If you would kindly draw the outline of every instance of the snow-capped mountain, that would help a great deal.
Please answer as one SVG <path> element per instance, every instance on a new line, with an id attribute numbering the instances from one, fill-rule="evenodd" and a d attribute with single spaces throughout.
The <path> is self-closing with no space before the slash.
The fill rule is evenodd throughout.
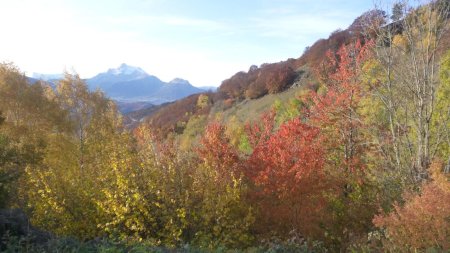
<path id="1" fill-rule="evenodd" d="M 180 78 L 176 78 L 172 80 L 168 83 L 171 84 L 185 84 L 183 85 L 189 84 L 190 86 L 190 83 L 186 80 Z"/>
<path id="2" fill-rule="evenodd" d="M 110 98 L 119 102 L 119 108 L 125 112 L 141 108 L 146 108 L 150 105 L 156 105 L 177 100 L 196 93 L 204 92 L 206 90 L 192 86 L 186 79 L 176 78 L 167 83 L 162 81 L 158 78 L 145 72 L 142 68 L 128 65 L 124 63 L 117 68 L 111 68 L 106 71 L 86 80 L 90 90 L 95 90 L 100 89 Z M 33 73 L 32 77 L 28 77 L 31 84 L 40 80 L 45 81 L 53 87 L 59 79 L 63 78 L 63 74 L 47 74 Z"/>
<path id="3" fill-rule="evenodd" d="M 148 75 L 145 71 L 138 67 L 136 67 L 130 66 L 124 63 L 123 63 L 117 68 L 108 69 L 107 74 L 110 74 L 118 76 L 129 76 L 134 78 L 138 78 L 148 76 Z"/>
<path id="4" fill-rule="evenodd" d="M 168 83 L 165 83 L 155 76 L 150 75 L 140 68 L 125 64 L 121 64 L 118 68 L 112 68 L 87 80 L 88 85 L 91 90 L 100 89 L 107 95 L 113 99 L 120 101 L 128 101 L 132 102 L 141 101 L 149 102 L 155 104 L 159 104 L 172 101 L 177 100 L 195 93 L 199 93 L 205 91 L 191 85 L 188 81 L 178 78 L 175 79 Z"/>

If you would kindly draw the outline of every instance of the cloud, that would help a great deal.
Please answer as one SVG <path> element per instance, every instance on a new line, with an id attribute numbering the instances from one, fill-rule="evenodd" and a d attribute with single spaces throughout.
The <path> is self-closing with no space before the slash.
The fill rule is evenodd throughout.
<path id="1" fill-rule="evenodd" d="M 212 20 L 206 19 L 195 18 L 184 16 L 162 15 L 157 16 L 153 15 L 134 15 L 132 16 L 110 17 L 105 17 L 103 20 L 111 25 L 116 25 L 123 26 L 128 28 L 133 27 L 140 29 L 144 27 L 150 28 L 155 27 L 166 27 L 168 26 L 183 29 L 193 29 L 207 31 L 211 32 L 220 31 L 225 31 L 230 28 L 224 23 Z"/>
<path id="2" fill-rule="evenodd" d="M 348 24 L 344 20 L 334 19 L 336 18 L 319 17 L 316 15 L 303 15 L 299 16 L 295 15 L 287 15 L 283 16 L 266 18 L 255 18 L 251 19 L 254 29 L 258 30 L 258 34 L 262 36 L 282 38 L 298 38 L 302 39 L 317 34 L 325 34 L 338 28 L 341 28 Z"/>
<path id="3" fill-rule="evenodd" d="M 301 4 L 297 1 L 291 1 L 289 4 L 258 10 L 256 15 L 249 17 L 250 29 L 255 31 L 259 36 L 266 37 L 281 38 L 279 39 L 303 40 L 309 38 L 322 35 L 327 35 L 331 32 L 339 28 L 345 29 L 349 24 L 349 19 L 354 18 L 356 14 L 351 12 L 342 10 L 335 11 L 316 6 L 312 4 Z M 296 4 L 291 3 L 296 2 Z"/>

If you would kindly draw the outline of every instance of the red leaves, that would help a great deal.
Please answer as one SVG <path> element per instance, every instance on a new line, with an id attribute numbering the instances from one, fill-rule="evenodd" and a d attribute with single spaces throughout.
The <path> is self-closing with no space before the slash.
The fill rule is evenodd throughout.
<path id="1" fill-rule="evenodd" d="M 319 224 L 325 224 L 330 196 L 340 197 L 346 186 L 353 182 L 358 171 L 363 171 L 364 166 L 363 159 L 366 151 L 361 131 L 364 127 L 358 113 L 359 102 L 362 96 L 362 92 L 359 86 L 359 65 L 367 56 L 367 48 L 356 42 L 356 45 L 342 48 L 334 55 L 329 54 L 327 78 L 323 80 L 326 84 L 326 92 L 323 96 L 313 92 L 303 99 L 307 108 L 301 117 L 290 120 L 277 128 L 275 122 L 275 113 L 271 112 L 264 115 L 258 123 L 246 126 L 249 143 L 252 149 L 251 155 L 241 155 L 229 144 L 224 127 L 217 123 L 210 124 L 201 140 L 202 146 L 198 151 L 199 156 L 207 163 L 211 165 L 224 175 L 230 172 L 245 176 L 245 181 L 250 183 L 249 199 L 260 209 L 261 220 L 268 222 L 260 224 L 262 229 L 271 228 L 277 232 L 296 229 L 305 234 L 322 236 Z"/>
<path id="2" fill-rule="evenodd" d="M 444 252 L 450 249 L 450 183 L 445 175 L 440 171 L 444 164 L 436 162 L 430 166 L 436 171 L 433 175 L 433 181 L 427 183 L 423 186 L 421 194 L 406 194 L 405 197 L 406 202 L 403 206 L 396 204 L 394 211 L 389 214 L 376 216 L 373 221 L 376 226 L 381 227 L 385 227 L 391 239 L 398 245 L 407 245 L 413 248 L 425 250 L 432 247 L 439 249 L 440 246 Z"/>
<path id="3" fill-rule="evenodd" d="M 301 122 L 299 118 L 290 121 L 284 124 L 276 131 L 274 131 L 274 124 L 275 114 L 272 112 L 263 116 L 260 124 L 247 125 L 247 131 L 250 143 L 253 148 L 253 152 L 245 162 L 245 169 L 242 170 L 241 162 L 237 151 L 229 144 L 229 140 L 225 135 L 225 127 L 217 123 L 213 123 L 208 126 L 201 141 L 202 146 L 198 150 L 199 157 L 222 173 L 230 172 L 231 171 L 238 174 L 242 173 L 249 179 L 257 185 L 263 186 L 265 192 L 275 192 L 280 196 L 285 196 L 302 188 L 307 189 L 308 185 L 303 185 L 311 175 L 321 175 L 324 162 L 324 152 L 319 129 Z"/>
<path id="4" fill-rule="evenodd" d="M 275 193 L 280 197 L 288 195 L 299 190 L 308 191 L 308 181 L 312 175 L 321 175 L 324 161 L 324 154 L 319 136 L 320 129 L 303 124 L 299 119 L 295 119 L 283 125 L 274 133 L 268 138 L 258 141 L 254 147 L 254 151 L 248 160 L 248 174 L 257 185 L 263 186 L 265 192 Z"/>
<path id="5" fill-rule="evenodd" d="M 275 130 L 274 123 L 274 113 L 270 113 L 263 116 L 261 122 L 247 127 L 250 141 L 254 150 L 245 162 L 245 174 L 247 178 L 254 186 L 250 194 L 252 199 L 260 211 L 261 229 L 281 232 L 296 229 L 300 232 L 311 235 L 314 231 L 318 231 L 318 225 L 325 202 L 323 191 L 326 187 L 324 170 L 325 155 L 319 128 L 302 123 L 300 118 L 292 119 Z"/>
<path id="6" fill-rule="evenodd" d="M 270 112 L 262 115 L 260 124 L 247 124 L 246 127 L 246 131 L 248 135 L 249 139 L 249 141 L 252 147 L 257 147 L 258 143 L 266 141 L 269 139 L 273 132 L 275 127 L 275 110 Z"/>
<path id="7" fill-rule="evenodd" d="M 223 177 L 227 177 L 234 173 L 236 177 L 240 176 L 240 161 L 238 153 L 230 144 L 228 139 L 225 134 L 225 127 L 216 122 L 214 122 L 207 126 L 205 133 L 200 142 L 202 146 L 196 150 L 200 158 L 204 160 L 205 163 L 211 166 L 219 172 Z"/>
<path id="8" fill-rule="evenodd" d="M 332 155 L 331 159 L 335 161 L 341 161 L 335 165 L 341 168 L 348 172 L 353 172 L 358 169 L 363 169 L 364 165 L 360 160 L 364 153 L 364 148 L 362 137 L 360 132 L 365 127 L 358 111 L 360 101 L 363 96 L 359 81 L 360 73 L 360 66 L 370 55 L 370 48 L 373 42 L 367 42 L 364 46 L 359 41 L 352 45 L 341 47 L 335 55 L 329 52 L 325 69 L 329 70 L 324 81 L 327 91 L 324 95 L 320 95 L 312 91 L 309 97 L 303 98 L 304 102 L 310 106 L 304 112 L 311 124 L 322 129 L 326 138 L 325 142 L 330 154 Z"/>
<path id="9" fill-rule="evenodd" d="M 293 82 L 297 75 L 294 69 L 297 61 L 292 59 L 282 62 L 269 64 L 264 64 L 259 68 L 254 66 L 247 72 L 239 72 L 230 78 L 224 81 L 218 91 L 230 98 L 236 99 L 247 98 L 254 99 L 265 95 L 268 93 L 276 93 L 280 92 L 289 86 Z"/>

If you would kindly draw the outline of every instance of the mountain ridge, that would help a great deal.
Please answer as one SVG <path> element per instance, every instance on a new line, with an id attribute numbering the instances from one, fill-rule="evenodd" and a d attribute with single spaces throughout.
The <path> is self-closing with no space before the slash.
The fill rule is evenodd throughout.
<path id="1" fill-rule="evenodd" d="M 92 77 L 85 80 L 90 90 L 95 90 L 100 89 L 109 97 L 114 100 L 120 102 L 120 105 L 126 107 L 125 112 L 135 107 L 136 104 L 144 105 L 152 104 L 157 105 L 178 100 L 193 94 L 205 92 L 207 90 L 193 86 L 188 80 L 177 77 L 168 82 L 164 82 L 157 77 L 146 72 L 141 68 L 123 63 L 116 68 L 111 68 Z M 41 80 L 49 83 L 54 87 L 54 83 L 63 78 L 63 74 L 49 74 L 33 73 L 30 79 L 34 82 Z M 129 104 L 134 106 L 127 106 Z"/>
<path id="2" fill-rule="evenodd" d="M 164 82 L 157 77 L 149 74 L 139 67 L 131 66 L 123 63 L 117 68 L 111 68 L 104 72 L 100 73 L 86 81 L 90 90 L 101 89 L 107 95 L 113 99 L 118 101 L 143 102 L 143 101 L 152 103 L 156 105 L 177 100 L 192 94 L 204 92 L 202 89 L 195 87 L 186 80 L 180 78 L 176 78 L 169 82 Z"/>

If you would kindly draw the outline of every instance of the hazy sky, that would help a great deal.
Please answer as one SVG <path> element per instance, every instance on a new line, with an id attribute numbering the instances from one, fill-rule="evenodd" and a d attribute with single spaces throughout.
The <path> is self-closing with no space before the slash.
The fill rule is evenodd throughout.
<path id="1" fill-rule="evenodd" d="M 179 77 L 186 79 L 196 86 L 220 85 L 221 81 L 242 70 L 248 70 L 250 65 L 279 61 L 300 56 L 305 48 L 320 38 L 326 38 L 335 29 L 348 27 L 356 17 L 373 7 L 373 0 L 158 0 L 0 0 L 0 61 L 11 61 L 28 74 L 35 72 L 48 74 L 53 73 L 61 73 L 64 69 L 77 71 L 81 77 L 87 78 L 123 63 L 140 67 L 150 74 L 156 75 L 164 81 Z"/>

